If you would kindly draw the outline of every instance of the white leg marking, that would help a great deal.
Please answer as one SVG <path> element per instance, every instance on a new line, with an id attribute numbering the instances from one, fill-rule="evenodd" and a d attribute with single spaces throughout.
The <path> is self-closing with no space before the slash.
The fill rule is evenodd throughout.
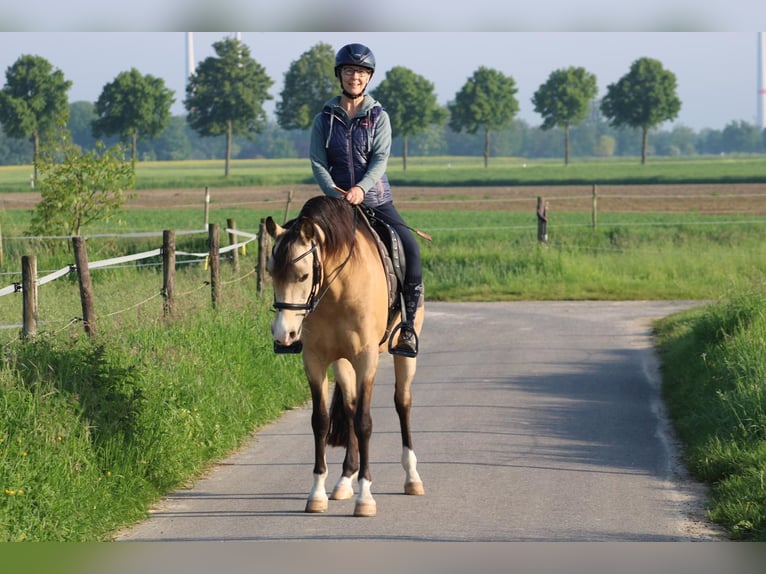
<path id="1" fill-rule="evenodd" d="M 313 475 L 314 479 L 313 485 L 309 494 L 305 511 L 311 513 L 323 512 L 327 510 L 328 504 L 328 497 L 325 488 L 325 484 L 327 476 L 327 472 Z"/>
<path id="2" fill-rule="evenodd" d="M 355 516 L 371 517 L 376 515 L 376 503 L 371 493 L 371 481 L 363 478 L 359 480 L 359 493 L 356 500 L 354 515 Z"/>
<path id="3" fill-rule="evenodd" d="M 330 498 L 334 500 L 346 500 L 353 497 L 354 493 L 352 482 L 356 478 L 358 473 L 354 473 L 351 477 L 347 477 L 341 476 L 337 482 L 331 494 Z"/>
<path id="4" fill-rule="evenodd" d="M 424 493 L 423 483 L 416 468 L 417 460 L 413 450 L 404 447 L 402 452 L 401 463 L 406 475 L 405 486 L 405 494 L 414 495 L 423 495 Z"/>

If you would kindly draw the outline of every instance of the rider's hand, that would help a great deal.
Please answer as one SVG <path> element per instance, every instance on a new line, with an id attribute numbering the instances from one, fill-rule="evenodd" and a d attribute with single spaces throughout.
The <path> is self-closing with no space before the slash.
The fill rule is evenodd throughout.
<path id="1" fill-rule="evenodd" d="M 347 192 L 346 196 L 346 200 L 353 205 L 361 204 L 364 200 L 364 192 L 359 186 L 354 186 Z"/>

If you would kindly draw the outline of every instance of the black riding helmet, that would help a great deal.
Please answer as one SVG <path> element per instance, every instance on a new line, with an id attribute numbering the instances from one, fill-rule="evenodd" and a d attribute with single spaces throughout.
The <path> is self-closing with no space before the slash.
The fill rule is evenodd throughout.
<path id="1" fill-rule="evenodd" d="M 335 59 L 335 74 L 340 80 L 340 70 L 343 66 L 350 65 L 362 67 L 370 70 L 371 74 L 375 72 L 375 58 L 373 53 L 367 46 L 357 43 L 354 43 L 343 46 L 337 53 Z"/>

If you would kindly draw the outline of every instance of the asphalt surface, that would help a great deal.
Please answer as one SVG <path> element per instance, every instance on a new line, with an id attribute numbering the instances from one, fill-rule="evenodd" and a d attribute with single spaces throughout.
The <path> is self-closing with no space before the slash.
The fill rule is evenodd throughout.
<path id="1" fill-rule="evenodd" d="M 398 423 L 393 404 L 393 364 L 388 356 L 382 356 L 373 401 L 372 490 L 378 504 L 375 518 L 353 518 L 353 501 L 332 501 L 326 514 L 304 514 L 305 499 L 312 482 L 313 450 L 309 406 L 286 413 L 280 420 L 259 430 L 249 443 L 187 489 L 176 491 L 152 509 L 149 519 L 118 534 L 117 541 L 311 541 L 319 540 L 516 542 L 520 541 L 712 541 L 721 538 L 719 532 L 704 521 L 705 490 L 686 476 L 660 396 L 660 376 L 651 337 L 650 321 L 692 305 L 684 302 L 515 302 L 511 303 L 428 303 L 413 394 L 413 440 L 427 494 L 419 497 L 404 496 Z M 339 476 L 343 450 L 335 448 L 328 451 L 328 490 Z"/>

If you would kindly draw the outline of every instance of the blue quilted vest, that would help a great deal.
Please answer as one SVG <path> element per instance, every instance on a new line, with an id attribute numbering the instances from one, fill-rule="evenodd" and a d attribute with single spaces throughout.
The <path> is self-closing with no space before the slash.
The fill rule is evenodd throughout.
<path id="1" fill-rule="evenodd" d="M 330 105 L 323 108 L 322 119 L 324 125 L 325 143 L 330 174 L 338 186 L 348 190 L 363 178 L 371 151 L 377 121 L 382 109 L 379 105 L 373 105 L 364 116 L 358 116 L 349 120 L 344 115 L 335 113 Z M 372 189 L 368 190 L 365 196 L 365 203 L 372 207 L 391 201 L 392 197 L 389 182 L 385 173 Z"/>

